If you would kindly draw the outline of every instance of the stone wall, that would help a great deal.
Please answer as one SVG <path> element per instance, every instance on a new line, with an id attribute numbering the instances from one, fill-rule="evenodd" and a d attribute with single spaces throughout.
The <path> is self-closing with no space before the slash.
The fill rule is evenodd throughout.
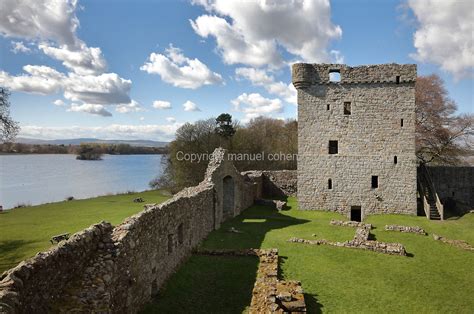
<path id="1" fill-rule="evenodd" d="M 415 114 L 414 89 L 416 77 L 416 65 L 402 65 L 392 64 L 372 66 L 351 67 L 337 64 L 294 64 L 293 69 L 293 83 L 298 91 L 298 197 L 300 209 L 336 211 L 349 216 L 352 208 L 360 208 L 362 219 L 368 214 L 383 213 L 393 213 L 416 214 L 416 169 L 415 146 Z M 329 82 L 329 73 L 339 71 L 341 77 L 340 82 Z M 329 141 L 338 141 L 338 151 L 334 154 L 329 154 Z M 378 187 L 372 189 L 372 176 L 378 176 Z M 350 115 L 343 109 L 350 101 Z"/>
<path id="2" fill-rule="evenodd" d="M 275 170 L 273 171 L 251 171 L 243 172 L 242 174 L 250 177 L 255 179 L 256 178 L 260 178 L 257 180 L 261 180 L 262 187 L 261 192 L 261 196 L 270 198 L 275 197 L 296 196 L 297 190 L 297 170 Z"/>
<path id="3" fill-rule="evenodd" d="M 0 277 L 0 313 L 46 313 L 51 311 L 51 305 L 61 299 L 67 283 L 84 273 L 90 259 L 94 256 L 103 240 L 113 230 L 110 224 L 104 222 L 92 226 L 75 234 L 68 240 L 62 242 L 48 251 L 39 253 L 34 257 L 22 262 L 17 266 L 3 273 Z"/>
<path id="4" fill-rule="evenodd" d="M 468 210 L 474 209 L 474 167 L 448 167 L 434 166 L 428 168 L 429 173 L 440 199 L 443 201 L 445 206 L 448 199 L 451 198 L 456 202 L 456 206 L 461 209 Z"/>
<path id="5" fill-rule="evenodd" d="M 111 225 L 106 223 L 95 225 L 76 234 L 67 241 L 21 264 L 2 275 L 0 283 L 0 302 L 7 313 L 55 312 L 59 309 L 66 312 L 88 312 L 95 311 L 129 313 L 135 313 L 157 293 L 164 283 L 207 235 L 225 220 L 239 214 L 244 209 L 252 205 L 261 188 L 260 181 L 247 176 L 242 176 L 225 156 L 225 150 L 216 149 L 213 159 L 210 163 L 204 179 L 198 186 L 185 189 L 166 202 L 155 206 L 149 206 L 143 211 L 129 218 L 113 229 Z M 232 203 L 232 207 L 224 208 L 224 198 Z M 230 185 L 224 190 L 225 181 Z"/>

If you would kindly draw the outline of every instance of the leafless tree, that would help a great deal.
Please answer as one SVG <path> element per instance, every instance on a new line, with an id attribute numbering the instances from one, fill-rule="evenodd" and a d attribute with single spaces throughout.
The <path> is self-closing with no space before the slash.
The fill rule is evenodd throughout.
<path id="1" fill-rule="evenodd" d="M 425 163 L 451 165 L 462 164 L 466 157 L 473 154 L 474 122 L 474 116 L 471 114 L 456 114 L 457 107 L 454 101 L 449 98 L 443 82 L 439 76 L 433 74 L 429 76 L 422 76 L 417 78 L 415 98 L 416 108 L 416 153 L 420 162 Z"/>
<path id="2" fill-rule="evenodd" d="M 7 88 L 0 87 L 0 141 L 3 143 L 12 141 L 18 133 L 19 129 L 18 123 L 11 119 L 10 114 L 10 104 L 9 99 L 10 93 Z"/>

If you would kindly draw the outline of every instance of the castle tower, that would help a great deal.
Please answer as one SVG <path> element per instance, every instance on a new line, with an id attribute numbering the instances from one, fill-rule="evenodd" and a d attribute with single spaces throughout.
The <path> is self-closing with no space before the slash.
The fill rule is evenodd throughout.
<path id="1" fill-rule="evenodd" d="M 416 65 L 405 65 L 391 64 L 351 67 L 339 64 L 307 64 L 299 63 L 292 66 L 292 81 L 298 92 L 298 200 L 300 209 L 309 210 L 326 210 L 335 211 L 345 214 L 352 220 L 361 220 L 368 214 L 385 213 L 416 214 L 416 188 L 415 125 L 415 83 L 417 75 Z"/>

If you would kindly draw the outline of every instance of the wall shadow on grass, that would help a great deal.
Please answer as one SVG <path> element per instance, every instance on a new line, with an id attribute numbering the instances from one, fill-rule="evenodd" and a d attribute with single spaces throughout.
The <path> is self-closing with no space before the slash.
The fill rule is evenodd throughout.
<path id="1" fill-rule="evenodd" d="M 168 281 L 154 301 L 145 307 L 143 313 L 241 313 L 247 309 L 250 304 L 258 266 L 258 258 L 249 256 L 209 256 L 193 255 Z M 261 248 L 265 236 L 269 231 L 308 222 L 308 220 L 298 219 L 285 215 L 271 208 L 259 205 L 255 205 L 246 210 L 240 215 L 224 223 L 221 228 L 212 232 L 202 243 L 200 247 L 208 249 L 234 249 Z M 232 227 L 240 232 L 237 233 L 228 231 Z"/>

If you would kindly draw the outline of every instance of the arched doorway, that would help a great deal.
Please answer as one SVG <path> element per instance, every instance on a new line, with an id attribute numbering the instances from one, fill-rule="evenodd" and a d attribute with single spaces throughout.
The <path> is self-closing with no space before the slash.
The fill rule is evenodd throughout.
<path id="1" fill-rule="evenodd" d="M 225 220 L 230 217 L 233 217 L 234 207 L 234 179 L 230 176 L 226 176 L 223 180 L 223 198 L 222 196 L 223 204 L 223 220 Z"/>

